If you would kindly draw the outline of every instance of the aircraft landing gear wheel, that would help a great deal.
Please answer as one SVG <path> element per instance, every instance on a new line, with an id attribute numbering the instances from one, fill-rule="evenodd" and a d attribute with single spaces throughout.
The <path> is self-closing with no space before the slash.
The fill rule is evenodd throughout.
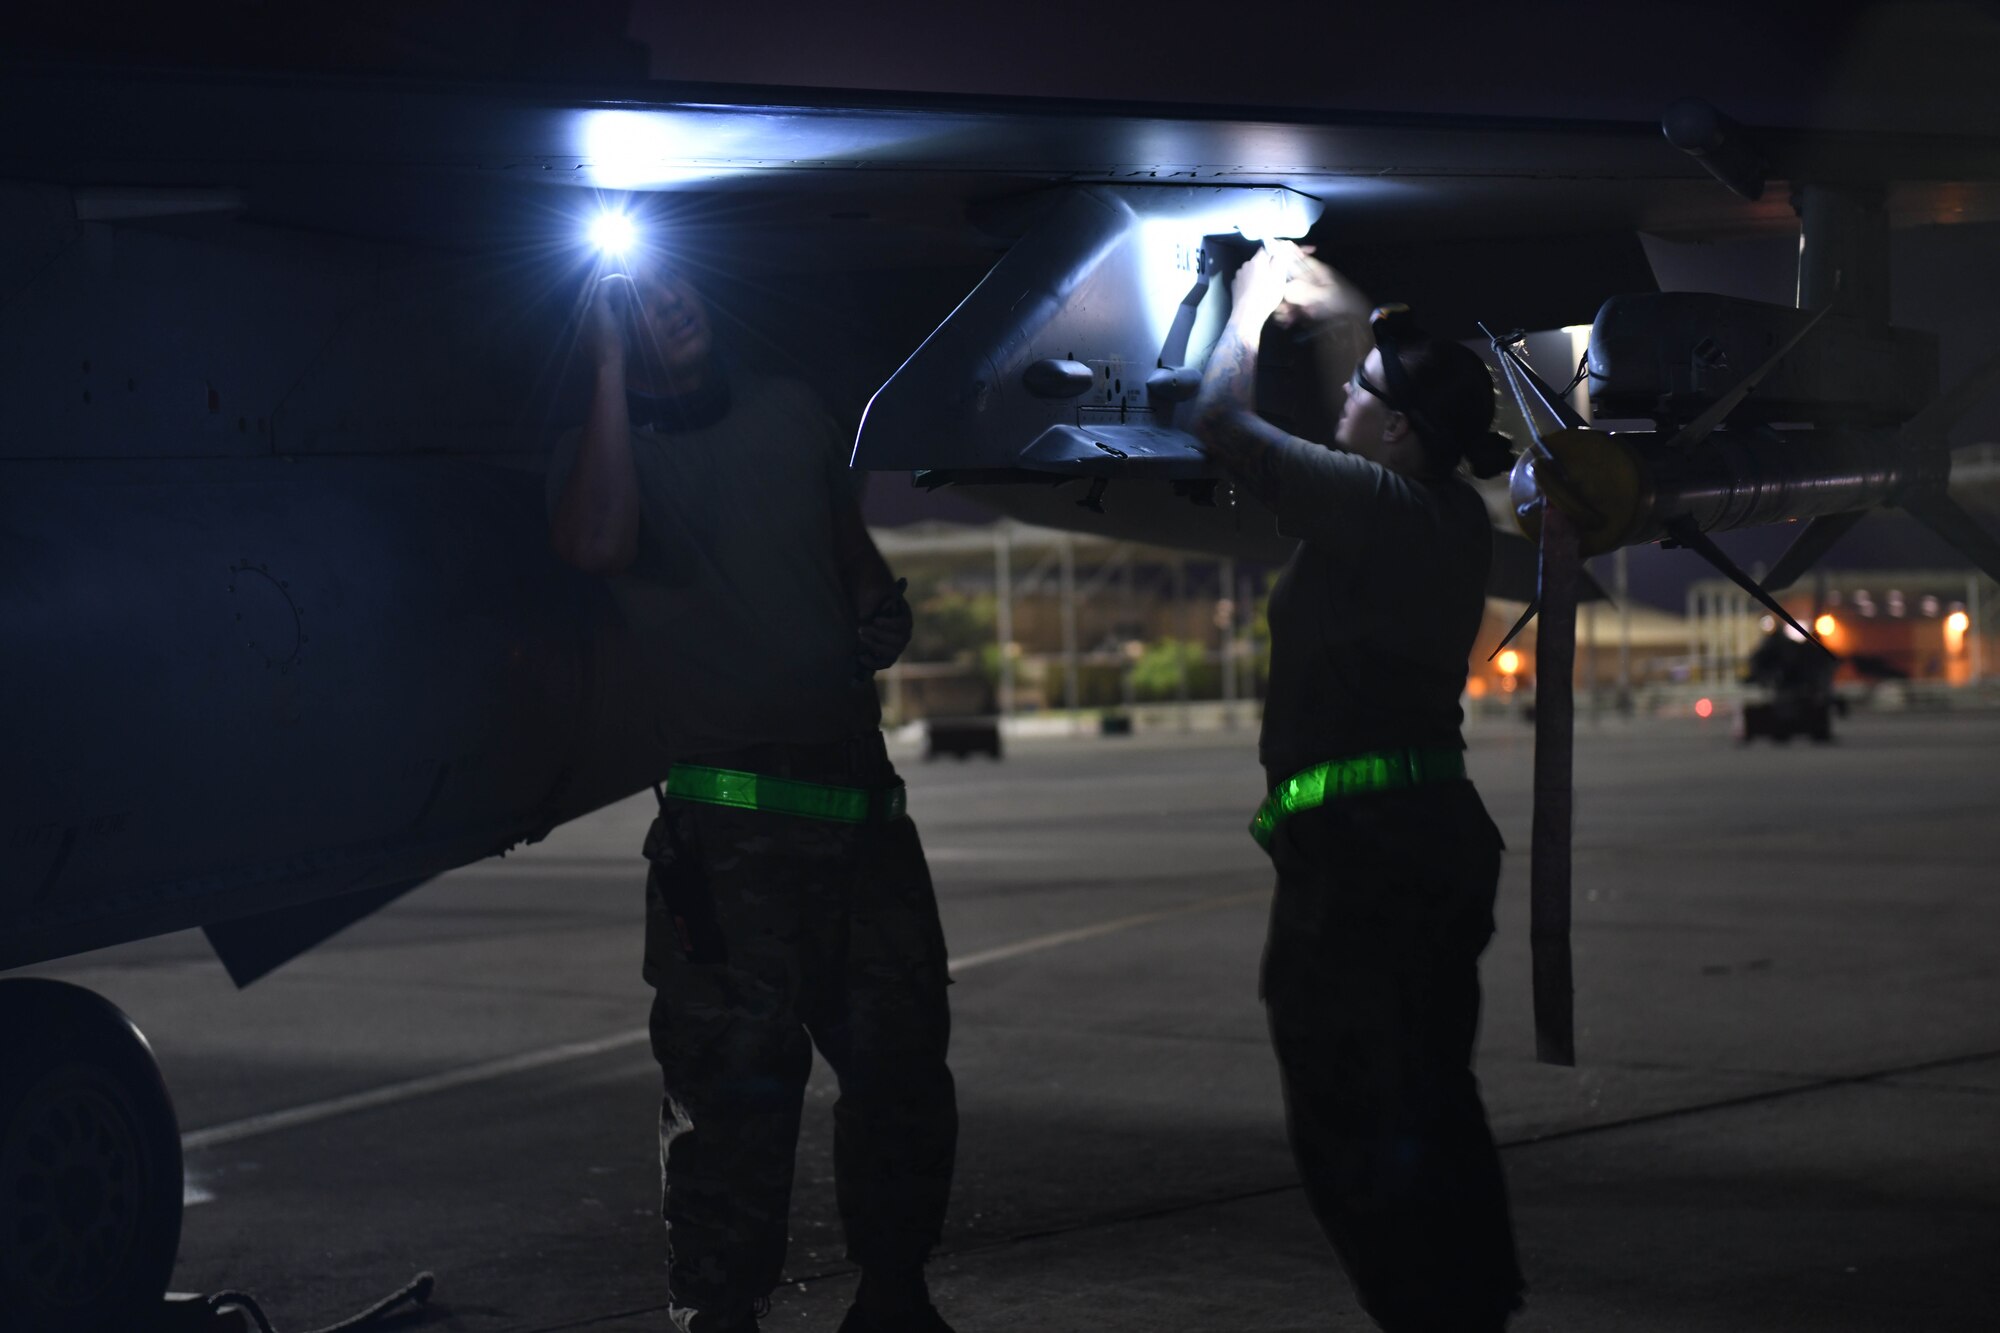
<path id="1" fill-rule="evenodd" d="M 86 1333 L 143 1327 L 144 1313 L 160 1308 L 176 1257 L 181 1223 L 183 1177 L 177 1120 L 148 1045 L 123 1011 L 90 991 L 49 979 L 0 979 L 0 1330 L 11 1333 Z"/>

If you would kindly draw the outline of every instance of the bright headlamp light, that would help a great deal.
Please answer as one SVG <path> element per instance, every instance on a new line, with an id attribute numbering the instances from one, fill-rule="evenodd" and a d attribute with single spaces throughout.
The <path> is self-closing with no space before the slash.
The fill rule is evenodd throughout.
<path id="1" fill-rule="evenodd" d="M 632 218 L 622 211 L 607 210 L 597 215 L 588 225 L 587 234 L 590 243 L 605 257 L 611 259 L 623 259 L 639 240 L 639 230 Z"/>

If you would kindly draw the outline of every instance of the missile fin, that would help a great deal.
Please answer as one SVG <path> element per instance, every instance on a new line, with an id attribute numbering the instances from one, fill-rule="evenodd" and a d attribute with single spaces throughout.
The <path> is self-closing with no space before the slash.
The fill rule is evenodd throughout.
<path id="1" fill-rule="evenodd" d="M 1865 509 L 1845 513 L 1827 515 L 1812 519 L 1784 553 L 1766 578 L 1766 586 L 1773 590 L 1781 590 L 1788 587 L 1812 567 L 1849 531 L 1868 513 Z"/>

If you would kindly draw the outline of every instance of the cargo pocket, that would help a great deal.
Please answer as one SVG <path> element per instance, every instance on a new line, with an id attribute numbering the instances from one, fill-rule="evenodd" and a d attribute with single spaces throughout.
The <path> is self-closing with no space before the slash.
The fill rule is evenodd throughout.
<path id="1" fill-rule="evenodd" d="M 946 949 L 932 881 L 916 825 L 907 818 L 854 830 L 850 846 L 851 882 L 846 905 L 855 934 L 849 949 L 905 977 L 934 977 L 940 986 L 949 984 Z"/>
<path id="2" fill-rule="evenodd" d="M 687 834 L 677 827 L 671 813 L 663 811 L 653 822 L 642 850 L 649 863 L 646 897 L 645 977 L 656 986 L 665 970 L 678 964 L 717 965 L 727 961 L 727 950 L 701 857 Z"/>

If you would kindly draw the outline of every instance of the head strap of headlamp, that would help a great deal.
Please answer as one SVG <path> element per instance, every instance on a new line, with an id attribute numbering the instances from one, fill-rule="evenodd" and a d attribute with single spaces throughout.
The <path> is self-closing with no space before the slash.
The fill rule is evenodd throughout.
<path id="1" fill-rule="evenodd" d="M 1377 307 L 1371 314 L 1371 330 L 1383 364 L 1384 400 L 1388 406 L 1409 418 L 1423 440 L 1434 447 L 1444 444 L 1443 437 L 1432 420 L 1418 403 L 1418 396 L 1399 353 L 1405 346 L 1426 340 L 1430 337 L 1416 322 L 1408 306 L 1400 303 L 1389 303 Z"/>

